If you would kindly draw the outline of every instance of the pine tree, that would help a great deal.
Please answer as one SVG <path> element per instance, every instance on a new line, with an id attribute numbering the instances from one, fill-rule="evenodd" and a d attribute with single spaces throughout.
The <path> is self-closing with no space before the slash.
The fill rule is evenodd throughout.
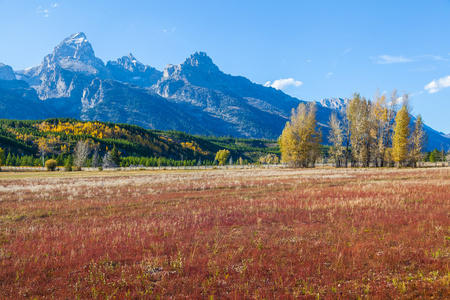
<path id="1" fill-rule="evenodd" d="M 121 158 L 121 156 L 116 147 L 114 146 L 110 153 L 111 159 L 114 163 L 116 166 L 120 166 Z"/>
<path id="2" fill-rule="evenodd" d="M 13 166 L 13 158 L 10 152 L 9 152 L 6 159 L 5 165 L 8 166 Z"/>
<path id="3" fill-rule="evenodd" d="M 2 166 L 5 162 L 5 158 L 4 151 L 1 147 L 0 150 L 0 166 Z"/>
<path id="4" fill-rule="evenodd" d="M 403 166 L 408 156 L 408 147 L 409 127 L 410 117 L 408 111 L 407 105 L 405 103 L 397 113 L 395 119 L 394 131 L 393 140 L 393 148 L 392 153 L 394 162 L 396 162 L 398 166 Z"/>

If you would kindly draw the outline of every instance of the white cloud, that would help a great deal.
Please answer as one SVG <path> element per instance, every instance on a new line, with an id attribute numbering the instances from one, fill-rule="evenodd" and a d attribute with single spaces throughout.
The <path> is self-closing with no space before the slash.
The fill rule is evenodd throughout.
<path id="1" fill-rule="evenodd" d="M 426 85 L 424 88 L 428 91 L 429 94 L 435 93 L 442 89 L 449 87 L 450 87 L 450 76 L 445 76 L 447 77 L 439 78 L 441 79 L 434 80 Z"/>
<path id="2" fill-rule="evenodd" d="M 326 74 L 325 78 L 328 78 L 332 76 L 333 74 L 333 72 L 330 72 Z"/>
<path id="3" fill-rule="evenodd" d="M 61 5 L 57 3 L 53 3 L 51 6 L 54 8 L 58 7 Z"/>
<path id="4" fill-rule="evenodd" d="M 350 47 L 346 49 L 345 49 L 343 53 L 341 54 L 344 55 L 345 55 L 352 51 L 352 48 Z"/>
<path id="5" fill-rule="evenodd" d="M 381 56 L 374 57 L 370 57 L 370 59 L 374 60 L 379 64 L 384 64 L 403 63 L 415 61 L 413 59 L 402 56 L 397 56 L 383 55 L 379 55 Z"/>
<path id="6" fill-rule="evenodd" d="M 272 87 L 279 90 L 282 90 L 290 86 L 300 87 L 300 86 L 304 84 L 300 81 L 295 80 L 292 78 L 289 78 L 285 79 L 280 79 L 276 80 L 272 83 L 269 81 L 264 84 L 264 86 L 268 87 Z"/>

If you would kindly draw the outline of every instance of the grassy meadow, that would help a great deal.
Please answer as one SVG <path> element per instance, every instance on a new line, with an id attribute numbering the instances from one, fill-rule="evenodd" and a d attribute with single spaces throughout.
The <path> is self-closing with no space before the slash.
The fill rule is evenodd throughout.
<path id="1" fill-rule="evenodd" d="M 419 169 L 275 169 L 184 171 L 75 172 L 16 173 L 0 171 L 0 299 L 126 299 L 172 298 L 201 299 L 290 299 L 294 298 L 329 299 L 450 298 L 450 167 Z"/>

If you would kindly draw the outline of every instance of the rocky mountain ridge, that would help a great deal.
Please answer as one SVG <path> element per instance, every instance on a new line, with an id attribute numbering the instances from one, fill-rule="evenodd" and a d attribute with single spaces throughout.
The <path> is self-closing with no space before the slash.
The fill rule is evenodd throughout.
<path id="1" fill-rule="evenodd" d="M 275 139 L 279 136 L 293 109 L 303 102 L 276 89 L 251 82 L 248 78 L 223 73 L 205 52 L 196 52 L 179 65 L 167 65 L 162 72 L 139 62 L 131 53 L 116 60 L 105 63 L 96 57 L 92 46 L 88 41 L 84 33 L 76 33 L 63 40 L 38 66 L 11 73 L 12 68 L 0 64 L 0 79 L 6 87 L 5 82 L 16 82 L 17 89 L 0 88 L 0 118 L 15 118 L 22 119 L 58 117 L 71 117 L 83 120 L 96 120 L 135 124 L 147 128 L 167 130 L 173 129 L 195 134 Z M 326 137 L 328 120 L 332 112 L 341 109 L 348 103 L 348 99 L 339 98 L 321 100 L 318 105 L 317 117 Z M 14 99 L 15 103 L 29 104 L 27 109 L 13 111 L 12 102 L 4 99 Z M 1 95 L 9 95 L 2 99 Z"/>

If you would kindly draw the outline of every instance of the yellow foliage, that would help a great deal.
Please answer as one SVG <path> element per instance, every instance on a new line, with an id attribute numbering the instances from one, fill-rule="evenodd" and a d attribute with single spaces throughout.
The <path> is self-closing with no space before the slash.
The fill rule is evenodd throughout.
<path id="1" fill-rule="evenodd" d="M 393 148 L 392 152 L 393 160 L 401 166 L 406 159 L 408 155 L 408 147 L 409 127 L 410 118 L 407 107 L 404 104 L 401 109 L 397 113 L 395 120 L 393 140 Z"/>
<path id="2" fill-rule="evenodd" d="M 187 148 L 202 154 L 204 155 L 208 155 L 208 152 L 203 151 L 197 143 L 193 141 L 189 142 L 182 142 L 181 145 L 183 148 Z"/>

